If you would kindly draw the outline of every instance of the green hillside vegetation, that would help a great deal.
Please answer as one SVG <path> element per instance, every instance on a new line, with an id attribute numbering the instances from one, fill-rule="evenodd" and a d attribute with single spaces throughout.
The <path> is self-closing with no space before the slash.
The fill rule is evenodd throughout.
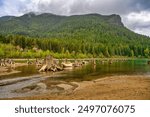
<path id="1" fill-rule="evenodd" d="M 16 17 L 10 16 L 0 18 L 0 57 L 21 58 L 28 58 L 43 57 L 50 54 L 57 58 L 76 58 L 107 57 L 118 57 L 122 56 L 127 57 L 150 57 L 150 38 L 142 35 L 137 34 L 131 31 L 125 27 L 121 21 L 120 16 L 116 15 L 104 16 L 97 14 L 92 14 L 72 16 L 61 16 L 45 13 L 46 14 L 36 15 L 33 13 L 29 13 L 20 17 Z"/>

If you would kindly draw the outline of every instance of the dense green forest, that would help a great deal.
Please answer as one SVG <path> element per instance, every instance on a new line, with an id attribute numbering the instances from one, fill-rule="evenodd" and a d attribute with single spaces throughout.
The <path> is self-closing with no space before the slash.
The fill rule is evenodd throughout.
<path id="1" fill-rule="evenodd" d="M 150 57 L 150 38 L 142 35 L 137 34 L 131 31 L 125 27 L 121 21 L 120 16 L 116 15 L 104 16 L 97 14 L 93 14 L 74 16 L 59 16 L 51 14 L 47 14 L 35 15 L 34 13 L 30 13 L 24 15 L 20 17 L 16 17 L 10 16 L 0 18 L 0 57 L 19 58 L 35 58 L 44 57 L 50 54 L 57 58 L 82 58 L 101 57 L 99 58 L 106 57 L 118 57 L 122 56 L 127 57 Z"/>
<path id="2" fill-rule="evenodd" d="M 139 39 L 140 40 L 130 40 L 129 42 L 125 42 L 120 40 L 113 42 L 102 42 L 90 42 L 82 40 L 68 39 L 67 41 L 62 39 L 48 39 L 34 38 L 19 36 L 14 36 L 10 35 L 12 36 L 0 36 L 0 55 L 1 57 L 18 58 L 25 58 L 44 57 L 50 54 L 57 58 L 74 58 L 101 57 L 116 57 L 120 56 L 133 57 L 147 57 L 150 55 L 149 48 L 150 40 L 145 40 L 143 41 Z"/>

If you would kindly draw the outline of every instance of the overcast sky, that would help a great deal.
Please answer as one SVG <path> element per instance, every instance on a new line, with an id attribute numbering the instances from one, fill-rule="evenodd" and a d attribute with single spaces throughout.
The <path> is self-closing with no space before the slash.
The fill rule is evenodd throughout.
<path id="1" fill-rule="evenodd" d="M 24 14 L 25 13 L 33 11 L 36 12 L 47 12 L 60 15 L 73 15 L 78 14 L 93 13 L 97 13 L 105 15 L 115 14 L 119 14 L 122 18 L 123 23 L 130 29 L 138 33 L 139 33 L 150 36 L 150 0 L 0 0 L 0 16 L 10 15 L 19 16 Z"/>

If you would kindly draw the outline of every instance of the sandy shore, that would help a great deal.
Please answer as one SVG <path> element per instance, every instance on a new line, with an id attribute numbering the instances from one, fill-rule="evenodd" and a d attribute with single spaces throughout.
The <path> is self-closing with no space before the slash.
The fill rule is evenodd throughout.
<path id="1" fill-rule="evenodd" d="M 69 93 L 57 94 L 53 95 L 53 94 L 44 93 L 37 96 L 26 97 L 22 98 L 12 98 L 14 99 L 18 99 L 37 100 L 149 100 L 150 98 L 150 77 L 148 76 L 141 76 L 137 75 L 139 76 L 117 76 L 107 77 L 92 81 L 74 82 L 71 83 L 77 86 L 74 90 Z M 67 88 L 65 89 L 69 88 L 68 83 L 66 86 L 64 84 L 58 86 L 63 86 L 63 88 Z M 47 85 L 48 88 L 48 82 L 46 85 Z"/>

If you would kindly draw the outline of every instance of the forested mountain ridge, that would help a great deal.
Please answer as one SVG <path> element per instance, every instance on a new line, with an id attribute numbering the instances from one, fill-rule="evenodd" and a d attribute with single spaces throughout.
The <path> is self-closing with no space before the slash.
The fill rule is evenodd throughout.
<path id="1" fill-rule="evenodd" d="M 119 15 L 114 14 L 109 16 L 105 16 L 98 14 L 75 15 L 73 16 L 61 16 L 48 13 L 38 14 L 31 12 L 19 17 L 10 16 L 0 17 L 0 43 L 13 45 L 15 47 L 7 47 L 10 49 L 6 50 L 4 45 L 0 45 L 0 54 L 4 56 L 13 57 L 39 57 L 47 55 L 51 53 L 57 58 L 61 58 L 65 57 L 69 58 L 76 57 L 82 58 L 87 57 L 102 57 L 125 56 L 149 57 L 150 53 L 150 39 L 149 37 L 134 33 L 135 32 L 131 31 L 124 26 Z M 16 53 L 9 55 L 6 51 L 11 50 Z M 36 55 L 35 48 L 37 48 L 40 54 Z M 17 48 L 21 48 L 20 50 Z"/>
<path id="2" fill-rule="evenodd" d="M 87 28 L 84 30 L 90 30 L 90 28 L 100 28 L 107 27 L 106 24 L 109 25 L 109 24 L 112 25 L 123 26 L 123 24 L 119 15 L 102 16 L 103 15 L 95 14 L 80 15 L 72 16 L 60 16 L 52 14 L 46 13 L 41 14 L 37 15 L 36 14 L 31 12 L 32 13 L 24 14 L 24 15 L 19 17 L 9 16 L 1 17 L 0 20 L 0 33 L 3 34 L 18 34 L 32 36 L 46 37 L 51 36 L 58 35 L 53 33 L 56 32 L 54 33 L 60 32 L 58 33 L 66 31 L 65 33 L 69 33 L 67 31 L 74 31 L 78 30 L 77 31 L 83 28 Z M 102 27 L 94 27 L 98 25 Z"/>

